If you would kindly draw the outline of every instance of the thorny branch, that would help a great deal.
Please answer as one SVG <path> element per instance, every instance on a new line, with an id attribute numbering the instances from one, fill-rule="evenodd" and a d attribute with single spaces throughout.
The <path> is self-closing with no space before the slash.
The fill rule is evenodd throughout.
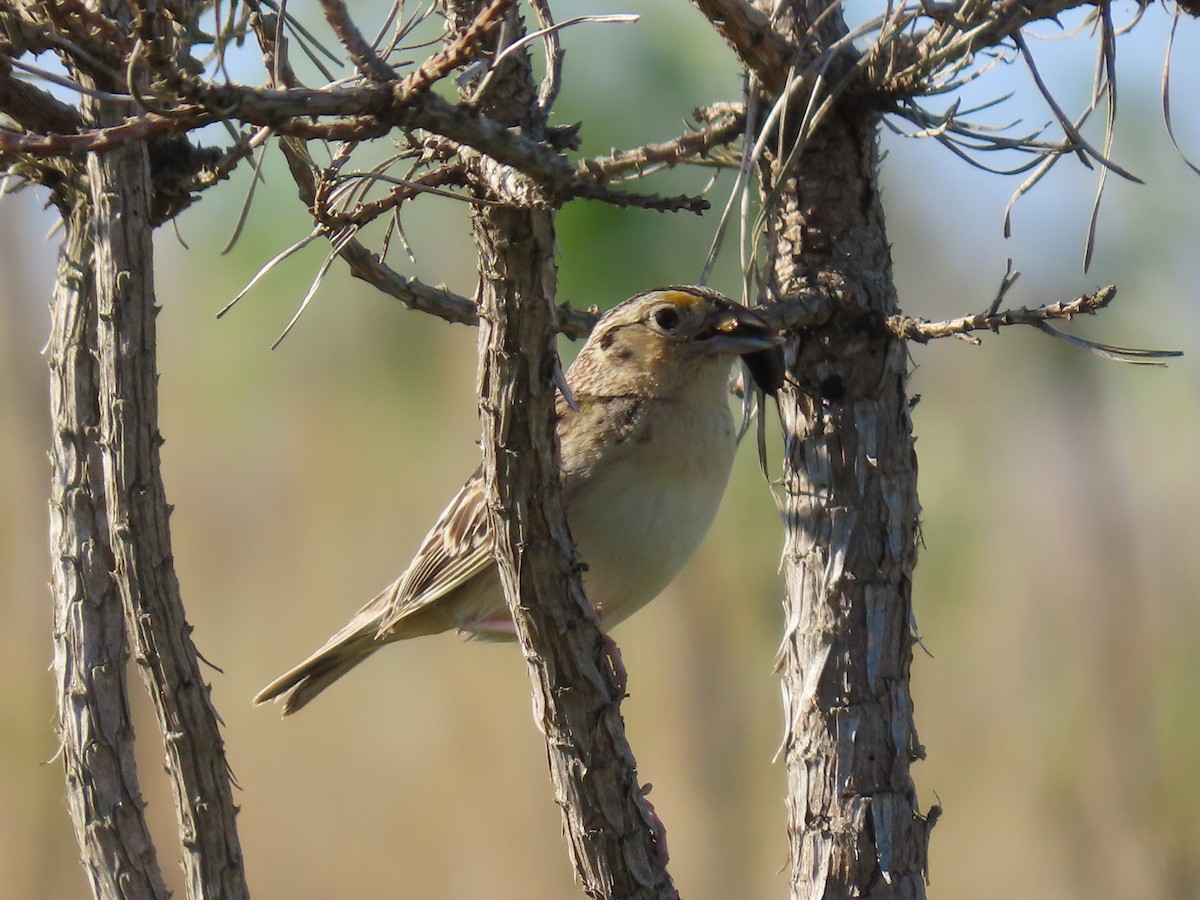
<path id="1" fill-rule="evenodd" d="M 707 18 L 734 51 L 745 68 L 756 75 L 769 90 L 778 90 L 796 55 L 796 50 L 775 28 L 770 17 L 744 0 L 692 0 L 692 4 Z"/>
<path id="2" fill-rule="evenodd" d="M 623 151 L 615 150 L 607 157 L 581 160 L 576 170 L 580 176 L 586 175 L 603 180 L 610 180 L 617 176 L 632 172 L 643 175 L 653 168 L 674 166 L 685 161 L 692 161 L 705 156 L 713 149 L 730 143 L 740 138 L 745 126 L 745 115 L 740 107 L 719 113 L 717 118 L 697 130 L 687 132 L 672 140 Z"/>
<path id="3" fill-rule="evenodd" d="M 1056 319 L 1070 320 L 1078 315 L 1091 315 L 1108 306 L 1118 293 L 1115 285 L 1108 285 L 1092 293 L 1083 295 L 1067 302 L 1059 302 L 1030 309 L 1025 307 L 1000 311 L 992 310 L 948 320 L 933 322 L 900 315 L 889 317 L 887 326 L 897 337 L 922 343 L 938 338 L 964 335 L 981 330 L 996 332 L 1002 327 L 1013 325 L 1033 325 Z"/>
<path id="4" fill-rule="evenodd" d="M 414 282 L 386 266 L 386 249 L 375 255 L 362 242 L 362 230 L 374 220 L 387 218 L 389 235 L 400 232 L 401 216 L 421 194 L 459 191 L 462 183 L 444 161 L 464 151 L 480 166 L 511 167 L 539 185 L 549 206 L 580 198 L 650 209 L 701 212 L 709 204 L 702 198 L 629 194 L 609 186 L 704 157 L 738 140 L 745 128 L 744 106 L 731 104 L 675 139 L 572 163 L 565 158 L 551 131 L 541 144 L 499 125 L 466 104 L 453 104 L 428 89 L 463 68 L 490 66 L 485 48 L 515 0 L 497 0 L 483 5 L 470 24 L 403 76 L 397 69 L 412 23 L 400 25 L 390 43 L 364 38 L 341 0 L 321 0 L 331 31 L 353 62 L 358 75 L 313 89 L 293 79 L 263 88 L 204 78 L 188 55 L 191 40 L 164 28 L 162 20 L 143 15 L 137 23 L 138 45 L 103 16 L 73 1 L 49 6 L 53 39 L 30 27 L 29 11 L 16 24 L 8 14 L 9 45 L 0 42 L 0 103 L 15 128 L 0 130 L 0 151 L 6 158 L 51 160 L 141 142 L 153 144 L 217 122 L 229 123 L 237 141 L 231 149 L 185 160 L 197 173 L 181 182 L 194 191 L 215 184 L 269 137 L 338 142 L 345 149 L 386 134 L 402 136 L 395 161 L 409 160 L 411 170 L 399 176 L 386 167 L 328 172 L 314 165 L 315 197 L 339 201 L 309 203 L 317 229 L 335 239 L 348 227 L 357 233 L 338 244 L 341 255 L 376 286 L 452 321 L 471 321 L 470 301 L 428 287 L 415 302 Z M 1022 28 L 1080 5 L 1074 0 L 999 3 L 971 0 L 953 9 L 923 2 L 894 5 L 851 35 L 855 40 L 877 32 L 877 40 L 861 53 L 844 40 L 819 52 L 785 41 L 767 13 L 742 0 L 693 0 L 770 93 L 810 89 L 815 99 L 789 154 L 795 158 L 837 96 L 892 98 L 892 112 L 918 126 L 912 137 L 932 137 L 975 166 L 981 153 L 1003 150 L 1032 154 L 1034 161 L 1006 171 L 1036 168 L 1016 197 L 1038 182 L 1061 156 L 1077 153 L 1131 178 L 1104 153 L 1091 147 L 1039 82 L 1065 134 L 1060 142 L 1041 138 L 1042 129 L 1017 135 L 967 119 L 1003 99 L 964 111 L 956 102 L 946 113 L 929 113 L 918 100 L 951 92 L 996 64 L 1030 59 Z M 15 75 L 11 60 L 39 42 L 87 55 L 93 68 L 121 69 L 121 53 L 131 53 L 131 69 L 149 69 L 156 77 L 150 89 L 130 90 L 144 111 L 106 129 L 82 129 L 73 108 Z M 220 53 L 252 28 L 276 77 L 281 59 L 270 45 L 289 30 L 314 54 L 324 49 L 286 13 L 235 17 L 232 9 L 214 39 Z M 539 102 L 551 101 L 561 75 L 561 52 L 547 3 L 532 6 L 544 31 L 548 64 Z M 1115 67 L 1107 6 L 1095 13 L 1103 25 L 1102 72 L 1090 110 L 1110 86 Z M 833 79 L 826 76 L 834 52 L 853 61 Z M 749 172 L 765 147 L 761 140 L 741 166 Z M 586 315 L 563 321 L 574 334 L 586 327 Z M 708 164 L 737 165 L 733 149 Z M 794 67 L 786 82 L 769 81 L 790 65 Z"/>
<path id="5" fill-rule="evenodd" d="M 296 182 L 300 198 L 318 218 L 318 230 L 327 235 L 336 247 L 335 253 L 347 262 L 353 275 L 413 308 L 435 315 L 447 321 L 474 325 L 479 320 L 475 301 L 456 294 L 443 287 L 432 287 L 395 271 L 354 236 L 365 222 L 344 222 L 331 217 L 329 221 L 321 221 L 317 201 L 318 194 L 322 189 L 322 171 L 315 165 L 303 142 L 284 140 L 281 144 L 292 178 Z M 280 57 L 274 30 L 258 26 L 257 33 L 266 54 L 270 71 L 275 72 L 283 85 L 294 85 L 295 77 L 285 55 Z M 564 306 L 559 310 L 559 327 L 562 332 L 572 338 L 586 336 L 595 320 L 595 314 Z M 283 258 L 278 255 L 268 266 Z M 387 210 L 382 205 L 379 214 Z M 352 229 L 347 237 L 347 227 Z"/>
<path id="6" fill-rule="evenodd" d="M 503 23 L 506 14 L 517 0 L 495 0 L 483 8 L 468 27 L 461 32 L 440 51 L 429 58 L 401 83 L 400 90 L 407 95 L 414 94 L 431 86 L 457 69 L 467 65 L 480 55 L 483 44 Z"/>
<path id="7" fill-rule="evenodd" d="M 1058 302 L 1033 308 L 1024 307 L 999 311 L 994 306 L 985 312 L 937 322 L 931 322 L 900 315 L 887 318 L 887 328 L 899 338 L 925 343 L 937 338 L 956 337 L 973 340 L 967 336 L 972 332 L 986 330 L 996 333 L 1003 326 L 1028 325 L 1072 345 L 1112 360 L 1140 365 L 1165 365 L 1159 360 L 1181 356 L 1181 351 L 1129 348 L 1096 342 L 1063 333 L 1048 324 L 1055 320 L 1070 320 L 1079 315 L 1093 315 L 1108 306 L 1118 293 L 1115 285 L 1109 285 L 1066 302 Z M 1016 279 L 1006 276 L 1006 286 Z M 1006 289 L 1002 288 L 998 301 Z"/>
<path id="8" fill-rule="evenodd" d="M 1108 171 L 1137 182 L 1137 176 L 1123 168 L 1112 154 L 1116 99 L 1116 38 L 1133 27 L 1146 9 L 1139 5 L 1127 24 L 1115 26 L 1111 3 L 1086 4 L 1073 0 L 1030 0 L 1024 3 L 971 0 L 958 5 L 915 2 L 894 4 L 839 40 L 820 42 L 822 19 L 839 7 L 836 2 L 825 6 L 790 52 L 791 70 L 782 82 L 764 83 L 752 55 L 763 51 L 763 29 L 774 35 L 771 18 L 784 8 L 779 2 L 758 4 L 770 14 L 739 0 L 693 0 L 744 60 L 773 116 L 790 94 L 809 97 L 802 124 L 784 137 L 774 123 L 760 131 L 760 145 L 745 149 L 744 174 L 761 162 L 764 136 L 779 144 L 773 150 L 797 159 L 835 103 L 886 110 L 888 127 L 910 138 L 931 138 L 974 167 L 1004 175 L 1034 170 L 1013 195 L 1013 202 L 1038 183 L 1061 158 L 1075 155 L 1084 166 L 1099 169 L 1096 194 L 1085 244 L 1085 271 L 1092 255 L 1097 218 Z M 1045 21 L 1060 27 L 1059 15 L 1078 10 L 1085 12 L 1077 31 L 1091 30 L 1095 35 L 1098 62 L 1091 96 L 1083 115 L 1070 118 L 1037 72 L 1027 46 L 1037 35 L 1028 26 Z M 1016 64 L 1028 68 L 1062 137 L 1044 136 L 1049 125 L 1021 130 L 1019 120 L 999 125 L 974 120 L 976 113 L 994 112 L 1009 98 L 1000 95 L 966 110 L 956 93 L 997 66 Z M 752 262 L 760 251 L 761 224 L 769 210 L 762 210 L 754 228 L 744 229 L 747 289 L 752 281 Z M 1102 150 L 1083 137 L 1080 127 L 1101 106 L 1106 110 Z M 1169 94 L 1170 47 L 1163 75 L 1164 122 L 1172 139 Z M 933 111 L 925 105 L 942 97 L 953 97 L 944 111 Z M 987 154 L 1002 151 L 1003 165 L 987 162 Z M 748 198 L 749 179 L 743 177 L 737 188 Z M 1021 159 L 1015 164 L 1008 162 L 1015 153 Z"/>
<path id="9" fill-rule="evenodd" d="M 453 104 L 428 89 L 461 69 L 489 65 L 487 46 L 516 0 L 492 0 L 459 32 L 402 77 L 395 62 L 419 17 L 398 26 L 389 44 L 363 37 L 342 0 L 321 0 L 332 34 L 353 61 L 358 75 L 314 89 L 280 75 L 292 68 L 275 44 L 290 30 L 311 54 L 324 49 L 286 13 L 234 17 L 233 8 L 213 39 L 220 52 L 252 30 L 264 52 L 270 84 L 256 87 L 202 77 L 189 54 L 192 39 L 163 28 L 163 20 L 143 14 L 137 22 L 137 43 L 104 16 L 76 2 L 50 4 L 46 13 L 54 28 L 37 28 L 36 12 L 0 15 L 10 39 L 0 43 L 0 107 L 13 127 L 0 130 L 0 154 L 9 160 L 59 159 L 136 143 L 160 144 L 217 121 L 252 129 L 225 152 L 177 155 L 195 174 L 179 182 L 194 191 L 214 184 L 273 135 L 281 140 L 316 226 L 358 277 L 416 308 L 455 322 L 475 322 L 474 301 L 401 274 L 386 264 L 387 246 L 410 203 L 429 192 L 489 203 L 497 201 L 462 195 L 464 159 L 486 183 L 502 187 L 506 180 L 489 170 L 510 167 L 539 185 L 548 206 L 583 197 L 623 206 L 699 212 L 709 205 L 701 198 L 629 194 L 608 185 L 704 158 L 741 137 L 746 127 L 745 104 L 722 104 L 696 115 L 701 124 L 671 140 L 570 163 L 557 142 L 574 140 L 573 130 L 537 143 L 488 119 L 468 104 Z M 1007 150 L 1033 154 L 1035 171 L 1015 196 L 1029 190 L 1061 156 L 1076 153 L 1128 177 L 1108 156 L 1088 144 L 1070 121 L 1039 78 L 1039 86 L 1066 135 L 1061 141 L 1043 140 L 1040 130 L 1012 137 L 999 128 L 971 123 L 966 116 L 995 104 L 931 114 L 918 104 L 920 96 L 948 93 L 999 62 L 1026 61 L 1037 78 L 1022 29 L 1078 5 L 1077 0 L 1000 3 L 971 0 L 952 10 L 927 3 L 897 4 L 855 32 L 854 38 L 877 32 L 876 43 L 860 54 L 846 40 L 817 54 L 785 41 L 769 16 L 744 0 L 693 0 L 768 91 L 810 88 L 815 99 L 825 92 L 824 111 L 837 93 L 895 99 L 893 111 L 922 129 L 911 136 L 933 137 L 969 162 L 980 152 Z M 156 74 L 150 89 L 129 88 L 144 110 L 109 128 L 82 129 L 77 110 L 15 74 L 13 62 L 27 50 L 50 47 L 81 55 L 92 69 L 119 70 L 127 53 L 131 75 L 139 66 Z M 548 66 L 538 102 L 552 101 L 561 75 L 561 54 L 549 8 L 545 2 L 533 4 L 545 37 Z M 388 163 L 360 172 L 347 165 L 358 142 L 398 133 L 401 150 Z M 1111 86 L 1115 70 L 1111 20 L 1106 6 L 1095 13 L 1102 26 L 1101 73 L 1088 113 Z M 322 169 L 301 148 L 311 140 L 337 140 L 338 166 Z M 559 326 L 572 337 L 586 334 L 593 316 L 563 307 Z M 389 224 L 381 253 L 363 243 L 365 227 L 384 218 Z M 852 68 L 827 85 L 824 75 L 835 50 L 854 58 Z M 938 335 L 933 324 L 904 320 L 905 336 L 920 341 Z M 807 116 L 789 154 L 794 158 L 823 115 Z M 788 314 L 796 327 L 814 314 L 810 299 Z M 766 145 L 760 140 L 740 166 L 749 172 Z M 736 151 L 723 151 L 715 165 L 738 165 Z M 10 164 L 8 170 L 45 181 L 46 175 Z M 798 66 L 786 82 L 771 81 L 789 65 Z M 972 61 L 984 51 L 997 54 L 973 70 Z M 388 169 L 406 159 L 410 170 L 399 176 Z M 22 71 L 34 78 L 40 70 L 21 62 Z M 175 202 L 164 213 L 176 212 L 186 204 Z M 954 321 L 978 322 L 978 315 Z"/>

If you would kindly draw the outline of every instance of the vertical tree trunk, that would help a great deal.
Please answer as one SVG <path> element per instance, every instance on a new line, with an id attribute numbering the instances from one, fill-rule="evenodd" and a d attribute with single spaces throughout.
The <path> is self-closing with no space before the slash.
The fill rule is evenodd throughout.
<path id="1" fill-rule="evenodd" d="M 67 785 L 67 801 L 86 874 L 96 898 L 164 898 L 168 896 L 143 811 L 126 690 L 127 643 L 122 605 L 112 577 L 113 559 L 108 536 L 101 463 L 96 304 L 89 207 L 78 203 L 67 213 L 53 301 L 49 359 L 52 414 L 50 532 L 53 559 L 51 585 L 54 599 L 54 667 L 57 681 L 58 727 Z"/>
<path id="2" fill-rule="evenodd" d="M 610 651 L 583 592 L 560 495 L 559 454 L 554 415 L 557 318 L 554 219 L 553 207 L 528 179 L 480 161 L 473 174 L 481 195 L 506 198 L 506 206 L 481 206 L 472 219 L 480 260 L 480 388 L 485 472 L 500 574 L 532 681 L 536 720 L 546 739 L 548 760 L 572 863 L 586 895 L 601 900 L 678 900 L 666 867 L 665 847 L 643 797 L 620 711 L 621 692 L 611 669 Z M 512 55 L 491 82 L 482 109 L 489 115 L 539 140 L 545 123 L 525 52 Z M 460 27 L 474 15 L 479 3 L 463 0 L 454 4 Z"/>
<path id="3" fill-rule="evenodd" d="M 147 147 L 133 143 L 106 153 L 91 153 L 86 161 L 94 229 L 94 272 L 98 314 L 100 442 L 108 520 L 115 572 L 138 664 L 143 668 L 165 742 L 168 772 L 174 789 L 189 897 L 248 897 L 229 775 L 218 723 L 185 617 L 173 563 L 166 498 L 160 469 L 157 386 L 153 245 L 149 218 L 150 176 Z M 88 120 L 100 126 L 120 123 L 130 106 L 85 96 L 82 107 Z"/>
<path id="4" fill-rule="evenodd" d="M 477 216 L 477 241 L 487 279 L 483 285 L 480 322 L 482 359 L 481 392 L 485 434 L 485 467 L 496 475 L 488 481 L 489 501 L 495 509 L 499 567 L 507 596 L 516 598 L 521 611 L 514 618 L 533 684 L 536 722 L 545 735 L 556 800 L 562 811 L 570 858 L 588 897 L 668 900 L 677 896 L 652 840 L 653 824 L 647 813 L 619 711 L 619 695 L 613 684 L 604 643 L 571 564 L 573 550 L 561 504 L 557 474 L 559 453 L 553 427 L 556 314 L 552 299 L 554 273 L 551 215 L 548 211 L 495 208 Z"/>
<path id="5" fill-rule="evenodd" d="M 788 776 L 792 895 L 797 898 L 923 898 L 928 825 L 919 813 L 909 764 L 923 754 L 915 733 L 909 679 L 914 633 L 911 592 L 918 523 L 916 465 L 906 391 L 907 347 L 877 324 L 897 307 L 890 256 L 878 190 L 877 114 L 842 103 L 836 116 L 819 127 L 791 174 L 782 171 L 783 160 L 768 152 L 761 167 L 763 197 L 778 189 L 779 198 L 767 221 L 768 294 L 780 298 L 808 286 L 824 288 L 840 298 L 840 308 L 830 323 L 802 340 L 792 371 L 798 386 L 780 396 L 785 430 L 785 635 L 780 658 L 787 725 L 784 753 Z M 791 3 L 780 21 L 798 45 L 814 15 L 801 3 Z M 839 13 L 826 17 L 817 34 L 824 47 L 846 32 Z M 806 97 L 788 120 L 799 122 Z"/>

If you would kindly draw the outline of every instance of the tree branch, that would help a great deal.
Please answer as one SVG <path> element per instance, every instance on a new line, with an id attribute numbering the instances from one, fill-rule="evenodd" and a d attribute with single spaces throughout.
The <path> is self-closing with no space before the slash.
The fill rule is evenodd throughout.
<path id="1" fill-rule="evenodd" d="M 462 67 L 478 57 L 481 45 L 493 35 L 503 22 L 509 10 L 516 5 L 517 0 L 493 0 L 478 12 L 471 23 L 438 52 L 424 61 L 415 71 L 401 82 L 398 93 L 409 96 L 427 89 L 434 83 L 443 78 L 456 68 Z"/>
<path id="2" fill-rule="evenodd" d="M 480 336 L 485 468 L 501 577 L 533 684 L 535 716 L 545 738 L 557 802 L 561 809 L 571 859 L 587 896 L 600 900 L 672 900 L 677 897 L 658 847 L 662 839 L 644 801 L 620 712 L 620 687 L 614 679 L 609 650 L 584 591 L 561 503 L 554 421 L 555 310 L 549 299 L 553 284 L 553 243 L 549 212 L 499 208 L 479 212 L 481 265 L 490 277 L 484 282 Z M 544 247 L 536 256 L 528 253 L 531 239 Z M 518 239 L 516 253 L 504 250 L 509 239 Z M 532 294 L 533 279 L 541 284 Z"/>
<path id="3" fill-rule="evenodd" d="M 105 900 L 132 897 L 166 900 L 168 895 L 144 813 L 126 688 L 127 644 L 121 601 L 113 581 L 113 560 L 106 516 L 100 442 L 99 375 L 96 354 L 96 303 L 89 207 L 76 203 L 67 213 L 52 309 L 52 330 L 49 349 L 52 415 L 50 537 L 53 560 L 51 585 L 54 602 L 54 668 L 57 683 L 58 733 L 66 779 L 67 803 L 86 874 L 94 896 Z"/>
<path id="4" fill-rule="evenodd" d="M 625 151 L 616 150 L 609 156 L 581 160 L 576 167 L 576 174 L 606 181 L 629 172 L 641 172 L 651 165 L 664 165 L 670 168 L 684 161 L 706 154 L 716 147 L 727 144 L 740 138 L 745 127 L 744 111 L 738 110 L 724 113 L 700 129 L 687 132 L 667 142 L 651 144 Z"/>
<path id="5" fill-rule="evenodd" d="M 973 0 L 954 8 L 926 5 L 934 24 L 927 30 L 909 35 L 906 28 L 872 51 L 878 58 L 868 66 L 869 78 L 876 91 L 888 96 L 912 96 L 923 93 L 936 73 L 969 62 L 979 51 L 998 45 L 1033 21 L 1052 20 L 1069 9 L 1094 5 L 1088 0 Z"/>
<path id="6" fill-rule="evenodd" d="M 1108 285 L 1090 294 L 1085 294 L 1071 301 L 1048 304 L 1031 309 L 1025 307 L 995 312 L 990 311 L 937 322 L 898 315 L 889 316 L 887 320 L 888 327 L 897 337 L 922 343 L 939 338 L 966 335 L 973 331 L 986 330 L 997 332 L 1001 327 L 1013 325 L 1032 325 L 1058 319 L 1070 319 L 1077 315 L 1091 315 L 1106 307 L 1117 295 L 1116 285 Z"/>
<path id="7" fill-rule="evenodd" d="M 787 533 L 781 569 L 785 578 L 784 629 L 778 659 L 784 694 L 785 735 L 781 751 L 787 773 L 791 896 L 797 899 L 863 896 L 915 900 L 922 897 L 929 822 L 919 813 L 909 766 L 922 754 L 913 723 L 909 673 L 913 644 L 911 591 L 918 521 L 915 456 L 905 388 L 907 359 L 906 345 L 886 331 L 858 326 L 864 316 L 880 321 L 898 310 L 877 179 L 877 113 L 860 104 L 839 104 L 824 115 L 819 128 L 806 129 L 802 142 L 763 140 L 759 122 L 754 136 L 764 149 L 758 162 L 764 266 L 757 273 L 768 298 L 793 297 L 814 288 L 827 290 L 833 301 L 829 321 L 798 337 L 787 383 L 778 395 L 785 444 L 781 507 Z M 844 46 L 848 31 L 835 2 L 759 0 L 758 8 L 778 10 L 788 41 L 818 40 L 823 47 Z M 781 95 L 780 119 L 803 124 L 817 80 Z"/>
<path id="8" fill-rule="evenodd" d="M 619 710 L 624 685 L 615 677 L 610 649 L 584 591 L 561 500 L 555 411 L 556 329 L 553 209 L 512 204 L 476 207 L 473 228 L 481 259 L 480 402 L 483 420 L 484 469 L 501 581 L 531 678 L 536 719 L 545 739 L 557 802 L 561 808 L 570 857 L 586 894 L 597 900 L 678 900 L 666 868 L 665 846 L 645 802 Z M 493 79 L 482 99 L 489 111 L 501 120 L 539 133 L 545 122 L 527 66 L 513 66 Z M 538 185 L 509 185 L 514 197 L 536 198 Z M 460 0 L 454 8 L 469 12 L 471 0 Z"/>
<path id="9" fill-rule="evenodd" d="M 351 17 L 344 0 L 320 0 L 326 19 L 338 40 L 346 50 L 362 77 L 382 83 L 389 83 L 395 81 L 395 74 L 391 67 L 380 59 L 373 48 L 364 38 Z"/>
<path id="10" fill-rule="evenodd" d="M 733 50 L 746 69 L 754 73 L 769 92 L 774 93 L 779 90 L 797 51 L 773 26 L 769 16 L 744 0 L 692 0 L 692 4 L 705 16 Z"/>
<path id="11" fill-rule="evenodd" d="M 81 119 L 77 110 L 73 107 L 60 101 L 47 92 L 14 76 L 11 65 L 6 57 L 0 55 L 0 112 L 10 117 L 15 123 L 28 130 L 64 134 L 75 132 L 81 126 Z"/>
<path id="12" fill-rule="evenodd" d="M 189 896 L 196 899 L 218 896 L 232 900 L 248 897 L 228 770 L 218 723 L 191 639 L 173 567 L 167 505 L 160 468 L 157 411 L 157 380 L 149 169 L 146 147 L 133 146 L 108 154 L 89 156 L 87 164 L 94 220 L 95 264 L 98 316 L 100 436 L 109 527 L 119 587 L 138 662 L 143 668 L 166 746 L 167 769 L 174 786 Z M 84 113 L 102 125 L 119 118 L 123 110 L 110 102 L 84 97 Z"/>
<path id="13" fill-rule="evenodd" d="M 1070 301 L 1044 305 L 1033 309 L 1025 308 L 998 311 L 991 309 L 983 313 L 939 322 L 930 322 L 899 315 L 888 317 L 887 326 L 897 337 L 924 343 L 933 339 L 953 336 L 965 337 L 971 332 L 986 329 L 997 333 L 1000 327 L 1014 325 L 1027 325 L 1078 348 L 1111 360 L 1139 365 L 1166 365 L 1162 360 L 1182 356 L 1182 350 L 1153 350 L 1124 347 L 1093 341 L 1064 333 L 1048 324 L 1054 320 L 1069 320 L 1078 315 L 1091 315 L 1106 307 L 1116 296 L 1116 285 L 1110 285 Z"/>

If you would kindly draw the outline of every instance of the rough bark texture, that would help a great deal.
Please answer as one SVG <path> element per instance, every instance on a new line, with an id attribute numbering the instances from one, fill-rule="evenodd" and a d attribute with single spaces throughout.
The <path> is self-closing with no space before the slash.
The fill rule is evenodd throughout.
<path id="1" fill-rule="evenodd" d="M 536 720 L 547 741 L 548 760 L 573 864 L 587 896 L 599 898 L 673 898 L 677 896 L 655 843 L 654 824 L 643 799 L 619 709 L 620 695 L 611 672 L 607 648 L 580 585 L 559 492 L 556 441 L 553 428 L 555 333 L 551 215 L 548 211 L 498 208 L 479 215 L 476 234 L 485 278 L 480 316 L 482 361 L 481 384 L 485 457 L 490 504 L 495 517 L 501 578 L 511 604 L 515 599 L 518 636 L 533 682 Z"/>
<path id="2" fill-rule="evenodd" d="M 481 207 L 474 216 L 474 232 L 480 258 L 480 384 L 485 472 L 501 579 L 532 680 L 536 722 L 546 737 L 548 760 L 573 866 L 587 896 L 609 900 L 673 900 L 678 897 L 666 869 L 665 846 L 644 800 L 620 711 L 621 689 L 613 673 L 609 647 L 581 587 L 578 565 L 561 502 L 554 412 L 557 320 L 553 214 L 531 182 L 511 171 L 494 173 L 505 180 L 502 185 L 484 169 L 473 171 L 480 193 L 505 197 L 510 205 Z M 487 113 L 540 139 L 543 122 L 526 55 L 521 53 L 494 78 L 484 105 Z M 463 3 L 462 20 L 468 20 L 476 4 Z"/>
<path id="3" fill-rule="evenodd" d="M 98 314 L 100 441 L 114 569 L 137 662 L 143 668 L 165 742 L 168 772 L 175 792 L 188 894 L 192 897 L 240 898 L 248 896 L 222 739 L 187 623 L 173 566 L 167 505 L 160 468 L 157 399 L 156 345 L 148 153 L 144 145 L 132 145 L 104 154 L 90 154 L 86 163 L 94 225 L 94 269 Z M 120 121 L 128 107 L 84 97 L 84 115 L 101 126 Z"/>
<path id="4" fill-rule="evenodd" d="M 52 308 L 52 329 L 49 352 L 52 415 L 50 533 L 53 560 L 51 585 L 54 601 L 54 667 L 57 683 L 58 729 L 67 786 L 67 802 L 91 890 L 97 898 L 164 898 L 168 896 L 143 811 L 126 690 L 127 643 L 121 601 L 112 578 L 113 562 L 105 510 L 99 430 L 96 300 L 92 266 L 90 219 L 85 206 L 77 204 L 66 219 Z"/>
<path id="5" fill-rule="evenodd" d="M 791 176 L 785 176 L 778 204 L 768 223 L 769 295 L 783 297 L 805 287 L 823 287 L 841 299 L 834 320 L 802 340 L 792 371 L 798 386 L 780 395 L 785 429 L 785 632 L 780 661 L 787 722 L 784 753 L 788 776 L 792 895 L 797 898 L 923 898 L 928 825 L 919 813 L 909 764 L 923 755 L 914 730 L 909 674 L 914 636 L 911 589 L 918 525 L 916 466 L 906 390 L 906 345 L 877 325 L 897 308 L 890 256 L 877 184 L 877 114 L 843 103 L 838 114 L 816 132 Z M 780 23 L 798 37 L 812 20 L 803 4 L 792 4 Z M 779 183 L 781 160 L 769 154 L 761 170 L 764 195 Z M 828 17 L 817 39 L 826 44 L 845 32 L 839 16 Z"/>

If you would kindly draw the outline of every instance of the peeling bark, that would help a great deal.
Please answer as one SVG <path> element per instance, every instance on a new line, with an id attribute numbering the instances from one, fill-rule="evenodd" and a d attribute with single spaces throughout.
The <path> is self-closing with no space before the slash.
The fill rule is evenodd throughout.
<path id="1" fill-rule="evenodd" d="M 845 104 L 809 141 L 793 174 L 782 171 L 783 160 L 768 152 L 759 170 L 764 198 L 780 187 L 778 201 L 767 223 L 768 297 L 783 297 L 806 288 L 823 288 L 840 301 L 830 322 L 803 335 L 790 370 L 795 382 L 779 395 L 784 425 L 785 633 L 780 655 L 786 726 L 783 754 L 787 771 L 792 894 L 796 898 L 923 898 L 929 824 L 919 812 L 909 764 L 923 755 L 914 728 L 909 676 L 915 627 L 910 596 L 918 530 L 917 472 L 906 389 L 908 358 L 904 342 L 872 324 L 897 311 L 889 247 L 878 189 L 877 114 Z M 794 4 L 782 21 L 795 26 L 794 39 L 806 29 L 804 4 Z M 823 40 L 834 40 L 845 31 L 837 14 L 825 19 Z"/>

